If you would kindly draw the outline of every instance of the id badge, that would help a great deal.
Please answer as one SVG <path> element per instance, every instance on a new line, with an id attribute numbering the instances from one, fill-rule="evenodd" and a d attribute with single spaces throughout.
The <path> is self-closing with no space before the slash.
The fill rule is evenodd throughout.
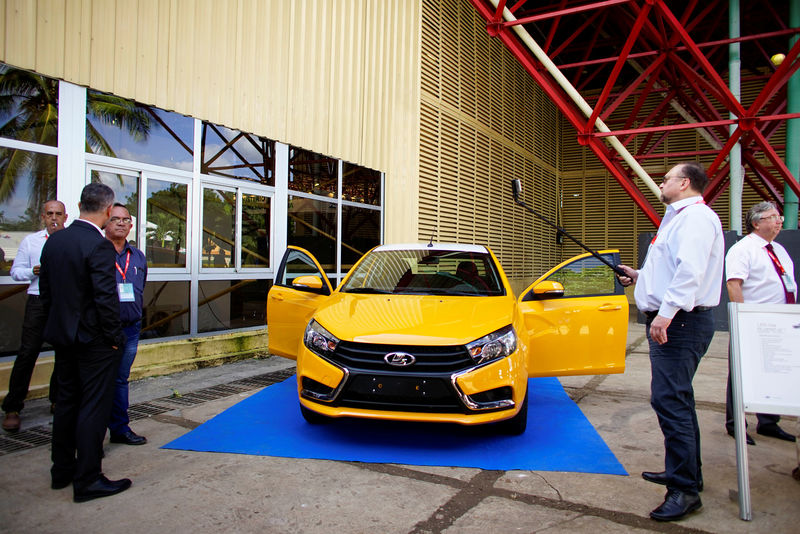
<path id="1" fill-rule="evenodd" d="M 795 292 L 797 288 L 795 283 L 791 276 L 787 273 L 783 273 L 785 274 L 781 275 L 782 279 L 787 291 L 791 293 Z"/>
<path id="2" fill-rule="evenodd" d="M 118 290 L 120 302 L 134 302 L 135 300 L 134 292 L 132 283 L 118 283 Z"/>

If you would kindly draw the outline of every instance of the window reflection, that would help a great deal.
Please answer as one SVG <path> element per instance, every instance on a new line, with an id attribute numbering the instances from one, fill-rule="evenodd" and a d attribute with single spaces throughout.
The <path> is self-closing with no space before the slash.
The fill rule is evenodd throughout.
<path id="1" fill-rule="evenodd" d="M 193 136 L 194 120 L 190 117 L 152 107 L 113 95 L 90 90 L 87 93 L 87 118 L 86 122 L 87 152 L 134 161 L 190 171 L 193 165 Z"/>
<path id="2" fill-rule="evenodd" d="M 312 252 L 326 272 L 334 271 L 336 264 L 336 239 L 337 227 L 336 204 L 322 201 L 290 196 L 288 210 L 287 244 L 301 247 Z"/>
<path id="3" fill-rule="evenodd" d="M 341 268 L 343 272 L 347 271 L 370 249 L 380 244 L 380 211 L 372 209 L 355 207 L 347 205 L 342 205 L 342 231 Z"/>
<path id="4" fill-rule="evenodd" d="M 302 192 L 333 197 L 337 196 L 338 166 L 338 160 L 316 153 L 294 147 L 289 147 L 289 189 Z"/>
<path id="5" fill-rule="evenodd" d="M 156 281 L 148 280 L 145 286 L 143 294 L 143 316 L 141 338 L 145 339 L 189 334 L 189 281 Z"/>
<path id="6" fill-rule="evenodd" d="M 42 227 L 40 216 L 43 204 L 48 200 L 56 199 L 56 156 L 52 156 L 33 152 L 0 147 L 0 203 L 0 276 L 10 275 L 10 269 L 20 244 L 24 238 Z M 69 213 L 68 223 L 78 215 Z M 8 163 L 9 158 L 20 164 L 14 163 Z"/>
<path id="7" fill-rule="evenodd" d="M 127 240 L 138 247 L 137 231 L 138 211 L 139 181 L 139 175 L 125 174 L 92 169 L 91 172 L 91 183 L 102 183 L 108 186 L 114 191 L 115 197 L 115 203 L 121 203 L 127 208 L 132 218 L 132 228 Z"/>
<path id="8" fill-rule="evenodd" d="M 202 266 L 208 268 L 226 268 L 234 266 L 233 260 L 236 202 L 236 196 L 235 192 L 208 188 L 203 188 L 203 233 Z"/>
<path id="9" fill-rule="evenodd" d="M 49 146 L 57 146 L 58 92 L 58 84 L 57 80 L 12 67 L 4 64 L 0 64 L 0 125 L 0 137 Z M 0 161 L 5 179 L 5 172 L 11 163 L 4 154 Z"/>
<path id="10" fill-rule="evenodd" d="M 204 174 L 243 179 L 266 185 L 274 185 L 274 141 L 251 134 L 230 129 L 219 125 L 203 122 L 202 131 L 202 152 L 201 157 L 202 163 L 201 172 Z"/>
<path id="11" fill-rule="evenodd" d="M 381 201 L 381 172 L 344 162 L 343 165 L 342 188 L 342 198 L 349 201 L 379 206 Z"/>
<path id="12" fill-rule="evenodd" d="M 198 332 L 204 332 L 266 325 L 266 296 L 272 284 L 272 280 L 206 280 L 199 283 Z"/>
<path id="13" fill-rule="evenodd" d="M 269 267 L 270 219 L 270 198 L 265 196 L 244 193 L 242 197 L 242 236 L 241 240 L 242 252 L 241 266 L 246 267 Z"/>
<path id="14" fill-rule="evenodd" d="M 186 227 L 188 204 L 188 185 L 150 179 L 147 188 L 146 243 L 146 253 L 148 264 L 153 267 L 186 267 L 186 253 L 187 231 Z"/>

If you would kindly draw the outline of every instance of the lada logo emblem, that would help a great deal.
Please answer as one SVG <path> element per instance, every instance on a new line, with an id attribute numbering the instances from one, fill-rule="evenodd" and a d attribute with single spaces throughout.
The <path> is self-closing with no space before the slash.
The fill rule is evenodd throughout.
<path id="1" fill-rule="evenodd" d="M 415 363 L 416 359 L 413 355 L 403 352 L 393 352 L 385 355 L 383 360 L 388 364 L 394 366 L 409 366 Z"/>

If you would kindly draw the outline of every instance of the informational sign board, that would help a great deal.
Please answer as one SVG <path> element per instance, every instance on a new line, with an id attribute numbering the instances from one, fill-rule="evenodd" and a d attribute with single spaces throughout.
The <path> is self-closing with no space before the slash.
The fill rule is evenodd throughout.
<path id="1" fill-rule="evenodd" d="M 728 306 L 731 348 L 730 365 L 733 405 L 734 431 L 736 442 L 740 518 L 747 521 L 752 520 L 744 412 L 769 413 L 781 415 L 800 415 L 800 321 L 800 305 L 786 304 L 746 304 L 731 302 Z"/>
<path id="2" fill-rule="evenodd" d="M 742 399 L 745 412 L 767 413 L 800 416 L 800 306 L 787 304 L 770 305 L 762 304 L 737 304 L 736 309 L 736 324 L 731 326 L 731 334 L 736 336 L 740 355 L 742 383 Z"/>

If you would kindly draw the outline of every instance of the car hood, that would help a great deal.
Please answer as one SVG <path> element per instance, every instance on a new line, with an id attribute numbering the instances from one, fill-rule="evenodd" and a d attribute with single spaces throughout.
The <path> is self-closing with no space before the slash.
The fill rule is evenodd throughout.
<path id="1" fill-rule="evenodd" d="M 318 323 L 341 340 L 366 343 L 420 345 L 454 345 L 468 343 L 512 323 L 515 300 L 510 296 L 484 297 L 409 295 L 375 295 L 351 294 L 335 292 L 327 302 L 318 309 L 314 316 Z"/>

